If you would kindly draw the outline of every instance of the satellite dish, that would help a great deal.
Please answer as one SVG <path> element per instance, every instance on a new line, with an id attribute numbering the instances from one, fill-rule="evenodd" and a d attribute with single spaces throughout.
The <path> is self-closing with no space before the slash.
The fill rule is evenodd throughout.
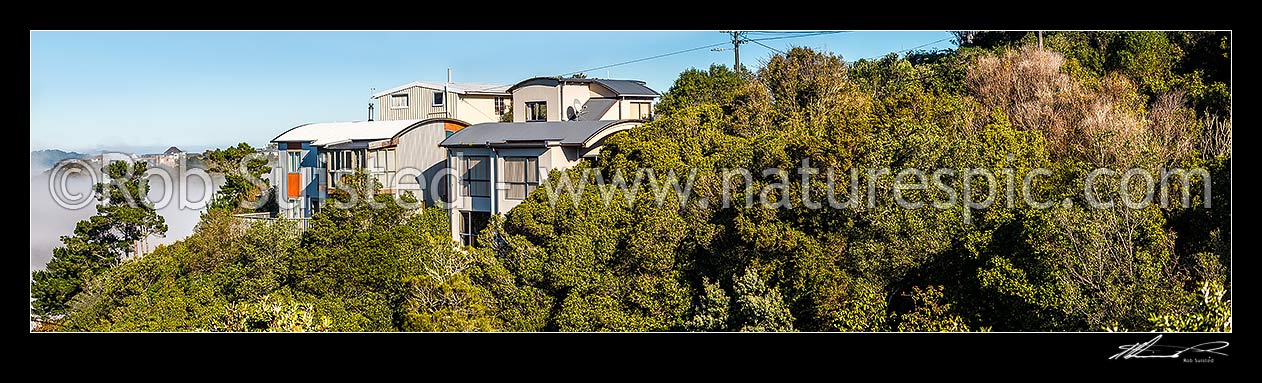
<path id="1" fill-rule="evenodd" d="M 582 111 L 582 103 L 579 99 L 575 98 L 572 103 L 572 106 L 568 108 L 569 113 L 569 120 L 575 120 Z"/>

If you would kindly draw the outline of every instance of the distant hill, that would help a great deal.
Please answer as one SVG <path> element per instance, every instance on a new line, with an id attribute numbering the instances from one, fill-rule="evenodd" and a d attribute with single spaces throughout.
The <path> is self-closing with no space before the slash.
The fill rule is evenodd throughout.
<path id="1" fill-rule="evenodd" d="M 58 162 L 65 159 L 86 158 L 90 155 L 74 152 L 68 152 L 55 149 L 36 150 L 30 153 L 30 165 L 32 169 L 45 170 L 52 168 Z"/>

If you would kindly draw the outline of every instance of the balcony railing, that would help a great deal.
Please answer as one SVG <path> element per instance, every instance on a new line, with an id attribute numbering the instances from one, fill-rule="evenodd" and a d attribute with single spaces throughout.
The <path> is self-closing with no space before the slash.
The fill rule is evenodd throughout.
<path id="1" fill-rule="evenodd" d="M 271 217 L 269 213 L 263 212 L 265 213 L 252 213 L 234 214 L 234 217 L 236 217 L 245 223 L 248 223 L 256 221 L 272 221 L 278 219 L 292 221 L 296 223 L 296 227 L 301 231 L 305 231 L 310 228 L 310 218 L 295 218 Z"/>

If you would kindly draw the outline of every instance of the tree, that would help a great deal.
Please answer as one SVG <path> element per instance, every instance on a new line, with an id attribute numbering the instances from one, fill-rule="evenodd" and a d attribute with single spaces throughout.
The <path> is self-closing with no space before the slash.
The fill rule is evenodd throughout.
<path id="1" fill-rule="evenodd" d="M 794 319 L 777 288 L 768 286 L 752 268 L 734 281 L 737 312 L 736 325 L 740 331 L 771 332 L 794 331 L 793 323 Z"/>
<path id="2" fill-rule="evenodd" d="M 691 68 L 682 72 L 668 91 L 663 94 L 660 102 L 654 107 L 657 114 L 671 114 L 681 108 L 706 104 L 732 106 L 737 88 L 745 82 L 737 73 L 722 65 L 712 65 L 708 71 Z"/>
<path id="3" fill-rule="evenodd" d="M 912 332 L 966 332 L 970 330 L 962 317 L 955 313 L 949 303 L 942 303 L 943 295 L 942 286 L 930 286 L 923 289 L 917 287 L 913 288 L 912 298 L 915 307 L 912 311 L 900 315 L 899 331 Z"/>
<path id="4" fill-rule="evenodd" d="M 247 143 L 243 142 L 235 146 L 224 149 L 207 150 L 202 157 L 209 171 L 225 174 L 225 183 L 219 189 L 210 205 L 210 209 L 227 209 L 235 213 L 258 212 L 276 212 L 279 207 L 274 187 L 268 187 L 268 182 L 259 178 L 270 170 L 268 160 Z M 264 203 L 253 209 L 243 207 L 243 203 L 257 201 L 261 198 L 267 199 Z"/>
<path id="5" fill-rule="evenodd" d="M 395 202 L 366 174 L 351 175 L 336 202 L 313 218 L 311 228 L 301 233 L 284 221 L 245 226 L 223 208 L 207 213 L 194 236 L 100 273 L 73 300 L 63 328 L 99 330 L 205 329 L 249 322 L 247 329 L 294 328 L 269 315 L 298 318 L 297 323 L 338 331 L 971 331 L 1230 330 L 1230 121 L 1205 112 L 1191 84 L 1222 81 L 1220 34 L 1051 32 L 1043 50 L 1030 46 L 1030 33 L 978 36 L 955 51 L 921 52 L 848 62 L 833 54 L 798 47 L 770 58 L 754 72 L 737 74 L 722 67 L 685 71 L 664 96 L 654 121 L 607 137 L 599 159 L 549 173 L 537 192 L 504 215 L 493 216 L 474 247 L 458 247 L 450 238 L 447 212 L 437 209 L 413 210 Z M 1155 193 L 1212 188 L 1213 195 L 1162 207 L 1087 207 L 1083 192 L 1087 173 L 1098 167 L 1153 169 L 1164 167 L 1205 168 L 1209 174 L 1164 186 Z M 960 200 L 982 201 L 986 190 L 964 189 L 967 168 L 1015 174 L 1014 205 L 1006 205 L 1002 188 L 991 206 L 971 206 Z M 912 210 L 894 203 L 900 169 L 957 171 L 939 181 L 957 194 L 931 187 L 896 194 L 908 202 L 951 202 Z M 762 169 L 794 169 L 807 162 L 822 172 L 809 179 L 756 173 Z M 856 174 L 857 185 L 871 184 L 872 195 L 847 190 L 850 170 L 893 169 L 892 173 Z M 1096 180 L 1095 195 L 1121 196 L 1119 179 Z M 746 168 L 756 174 L 726 184 L 725 171 Z M 831 191 L 844 207 L 806 208 L 812 201 L 822 203 Z M 1048 170 L 1023 191 L 1019 178 L 1035 169 Z M 1054 203 L 1045 209 L 1024 205 L 1025 197 Z M 826 181 L 827 168 L 836 169 L 840 186 Z M 583 188 L 561 188 L 562 181 L 587 182 Z M 1204 65 L 1189 62 L 1187 56 L 1214 58 Z M 768 202 L 745 204 L 747 196 Z"/>
<path id="6" fill-rule="evenodd" d="M 690 331 L 725 331 L 729 325 L 729 308 L 731 304 L 730 300 L 721 286 L 717 283 L 710 283 L 707 279 L 703 281 L 704 293 L 694 307 L 695 313 L 693 317 L 686 326 Z"/>
<path id="7" fill-rule="evenodd" d="M 32 277 L 32 306 L 36 315 L 47 320 L 65 314 L 72 299 L 84 289 L 86 283 L 127 257 L 139 254 L 137 244 L 152 235 L 164 235 L 167 229 L 164 219 L 146 199 L 148 183 L 145 173 L 147 169 L 145 162 L 130 163 L 122 161 L 114 161 L 105 168 L 109 181 L 93 186 L 99 203 L 96 207 L 98 214 L 77 224 L 73 235 L 61 237 L 63 247 L 55 248 L 53 256 L 44 270 L 34 271 Z"/>

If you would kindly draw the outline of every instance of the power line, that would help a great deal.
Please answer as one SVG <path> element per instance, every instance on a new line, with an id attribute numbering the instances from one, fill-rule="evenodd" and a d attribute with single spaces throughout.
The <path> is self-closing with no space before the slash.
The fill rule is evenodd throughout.
<path id="1" fill-rule="evenodd" d="M 721 42 L 719 43 L 693 48 L 662 54 L 644 58 L 627 61 L 593 68 L 577 71 L 567 72 L 561 76 L 573 75 L 573 74 L 589 72 L 624 65 L 650 60 L 699 50 L 706 49 L 728 44 L 730 42 Z"/>
<path id="2" fill-rule="evenodd" d="M 750 33 L 773 34 L 802 34 L 828 32 L 834 32 L 832 31 L 746 31 L 746 33 Z"/>
<path id="3" fill-rule="evenodd" d="M 778 49 L 774 48 L 756 40 L 751 40 L 749 41 L 759 45 L 774 51 L 783 55 L 787 55 L 788 54 Z"/>
<path id="4" fill-rule="evenodd" d="M 908 48 L 901 51 L 894 51 L 886 54 L 895 53 L 904 53 L 914 51 L 921 48 L 932 46 L 937 43 L 945 42 L 945 40 L 949 40 L 953 38 L 943 38 L 945 39 L 936 40 L 936 42 L 926 43 L 919 46 Z M 880 56 L 865 57 L 860 59 L 867 59 L 880 58 L 886 55 L 881 53 Z"/>
<path id="5" fill-rule="evenodd" d="M 712 48 L 733 43 L 732 41 L 727 41 L 709 45 L 677 51 L 643 58 L 632 60 L 577 71 L 567 72 L 561 76 L 566 76 L 594 71 L 661 58 L 699 50 Z M 791 35 L 752 39 L 736 39 L 735 46 L 747 42 L 754 42 L 794 38 L 807 37 L 852 32 L 850 31 L 821 31 L 781 32 L 759 31 L 766 33 L 791 33 Z M 758 44 L 783 54 L 783 52 L 760 43 Z"/>
<path id="6" fill-rule="evenodd" d="M 791 38 L 808 37 L 848 32 L 849 31 L 821 31 L 799 32 L 783 32 L 791 35 L 785 36 L 771 37 L 754 39 L 746 38 L 741 38 L 748 33 L 748 31 L 725 31 L 723 32 L 731 34 L 731 38 L 732 48 L 716 48 L 710 50 L 715 51 L 733 50 L 734 54 L 734 68 L 739 70 L 740 66 L 740 45 L 746 43 L 752 42 L 782 54 L 788 55 L 780 50 L 769 46 L 760 42 L 761 41 Z M 759 31 L 755 31 L 765 33 L 777 33 L 779 32 Z"/>
<path id="7" fill-rule="evenodd" d="M 757 39 L 745 40 L 746 41 L 764 41 L 784 39 L 792 38 L 809 37 L 832 34 L 847 33 L 852 31 L 821 31 L 819 32 L 811 32 L 807 34 L 798 34 L 787 36 L 782 36 L 762 38 Z"/>

